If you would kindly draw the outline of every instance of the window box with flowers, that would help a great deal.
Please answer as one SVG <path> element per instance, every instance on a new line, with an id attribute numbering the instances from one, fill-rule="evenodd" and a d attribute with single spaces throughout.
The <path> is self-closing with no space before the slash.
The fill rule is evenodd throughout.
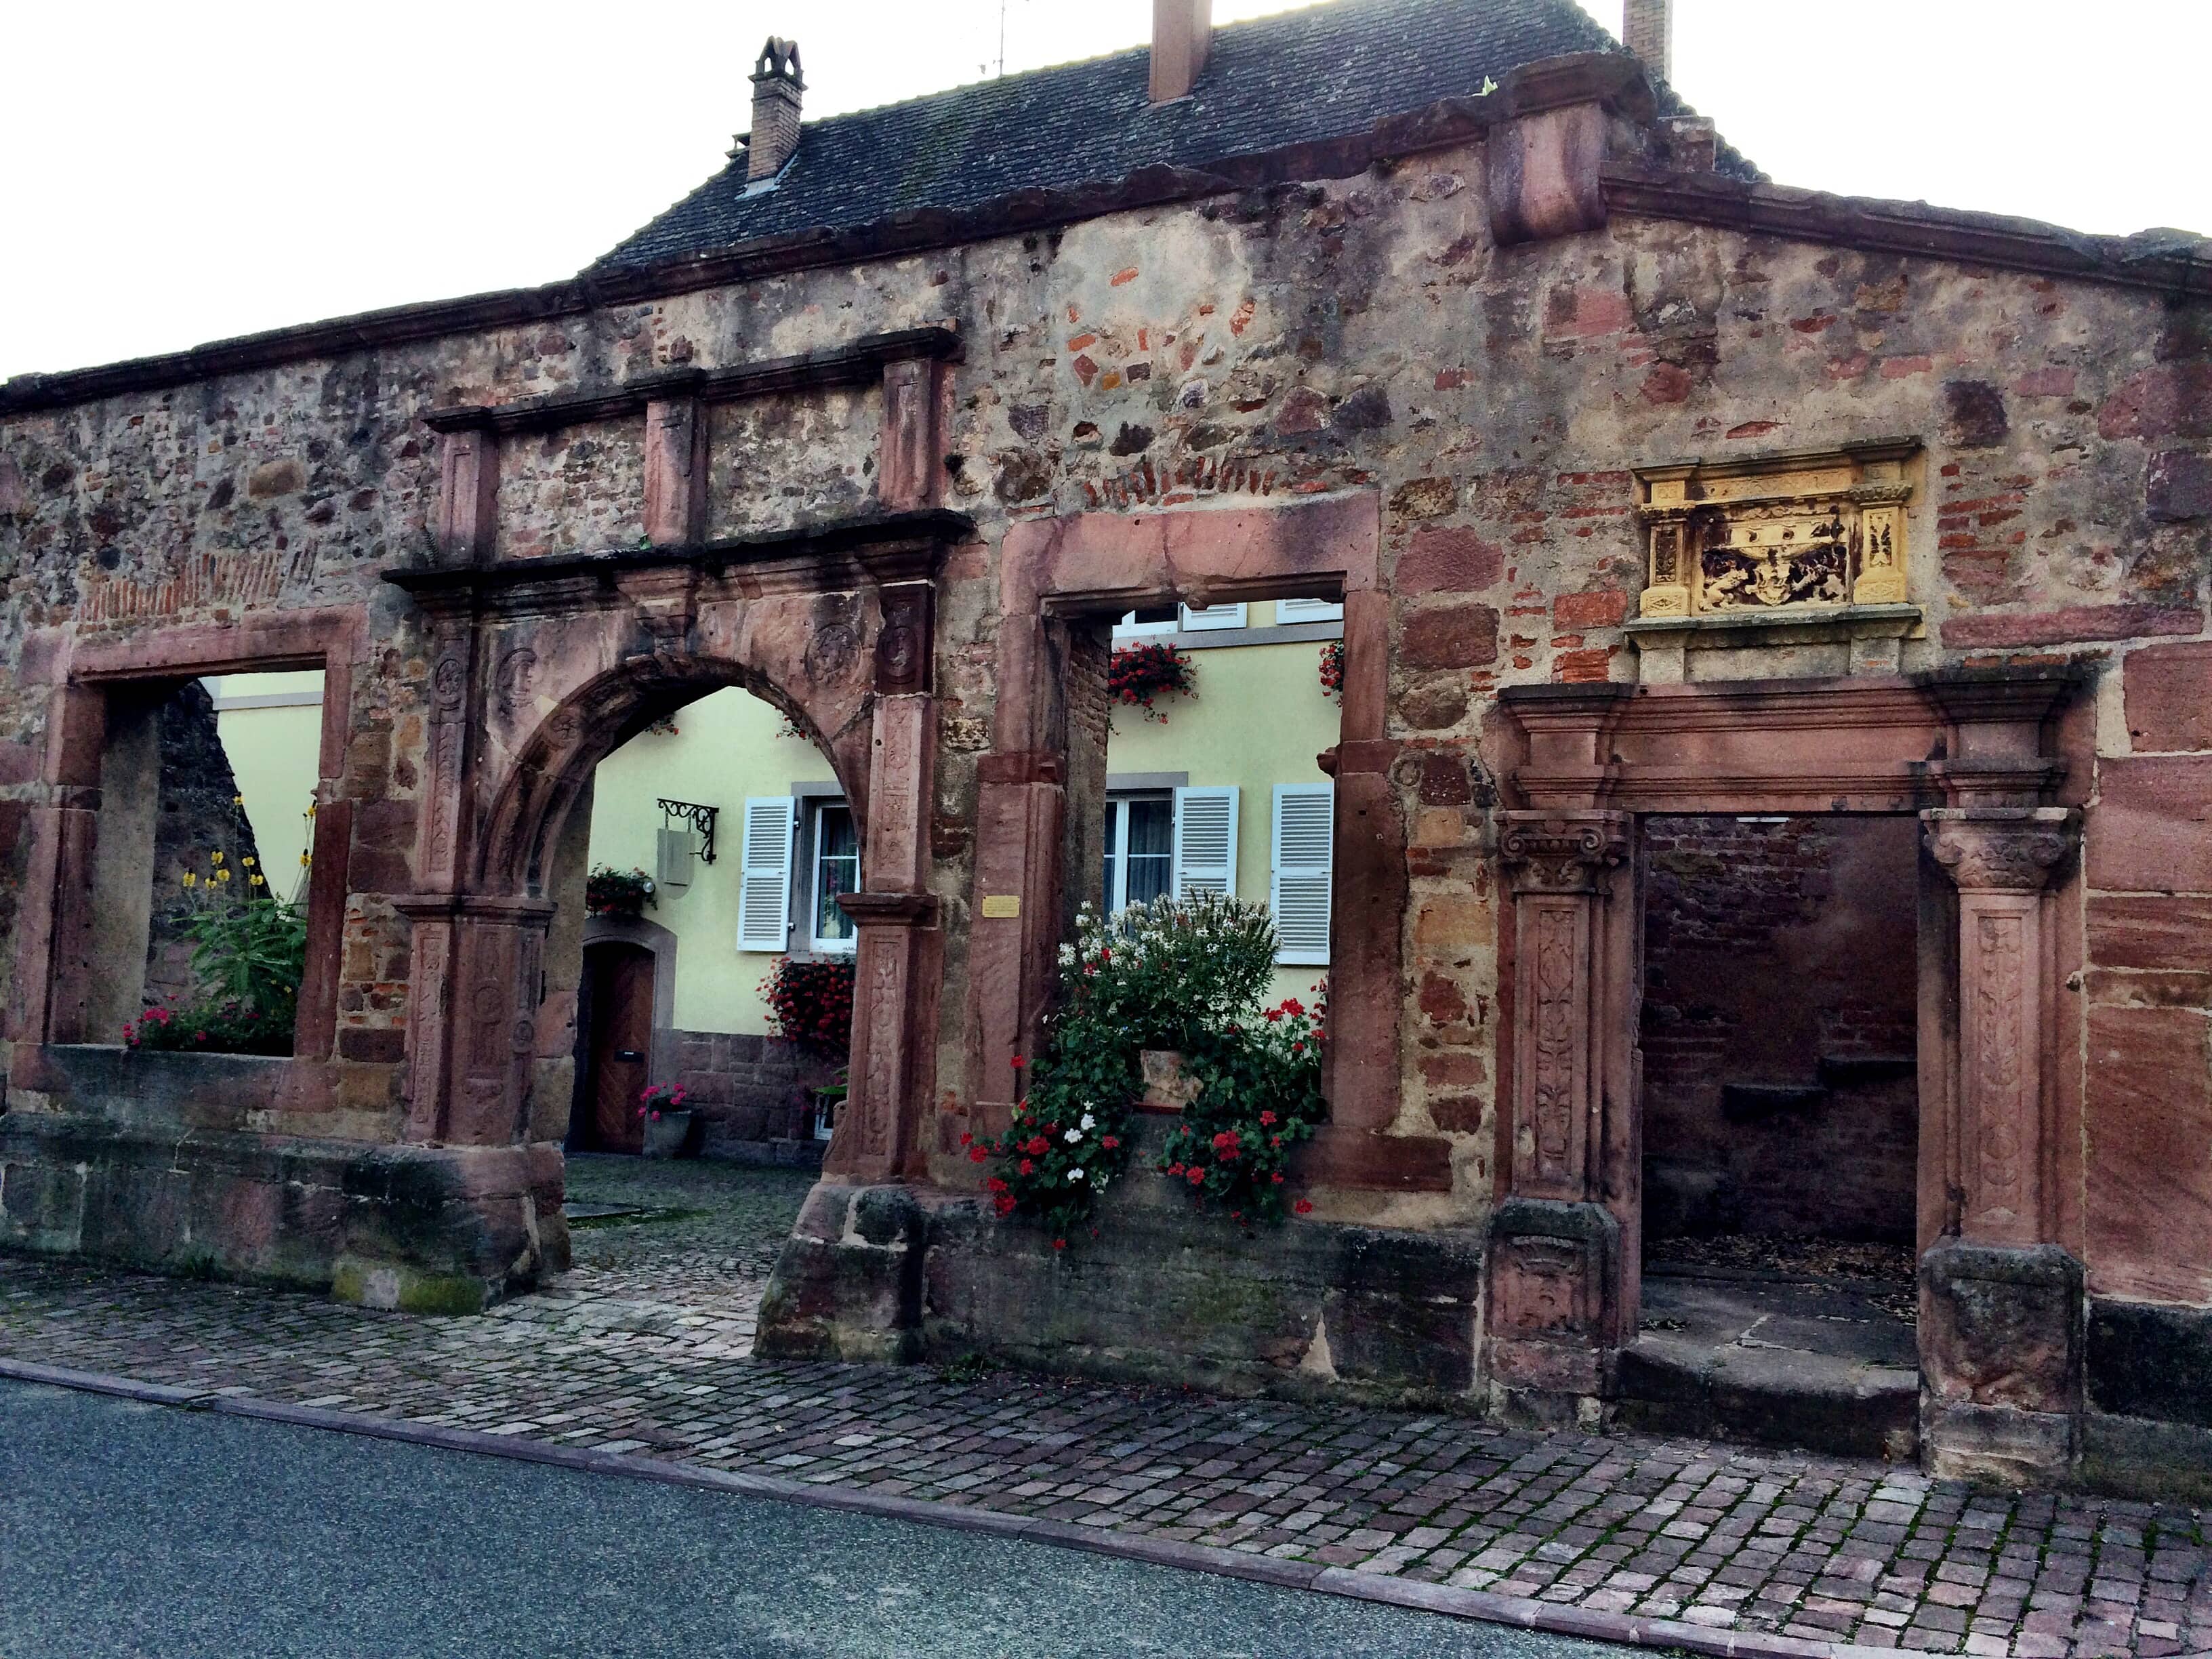
<path id="1" fill-rule="evenodd" d="M 655 882 L 641 869 L 618 870 L 609 866 L 593 867 L 587 879 L 586 903 L 589 915 L 635 920 L 648 908 L 657 908 Z"/>
<path id="2" fill-rule="evenodd" d="M 1109 697 L 1119 705 L 1142 708 L 1145 719 L 1165 723 L 1167 716 L 1155 710 L 1154 698 L 1170 695 L 1195 696 L 1195 672 L 1189 655 L 1171 644 L 1137 643 L 1114 648 L 1109 659 L 1108 686 Z"/>

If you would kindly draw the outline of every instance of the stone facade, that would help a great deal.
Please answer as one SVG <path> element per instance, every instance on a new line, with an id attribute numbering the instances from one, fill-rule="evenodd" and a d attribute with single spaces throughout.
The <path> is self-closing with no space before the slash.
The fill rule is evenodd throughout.
<path id="1" fill-rule="evenodd" d="M 2203 1403 L 2144 1385 L 2135 1354 L 2191 1340 L 2212 1297 L 2212 861 L 2206 588 L 2212 328 L 2202 247 L 2105 245 L 2028 226 L 1745 185 L 1681 164 L 1630 59 L 1529 64 L 1487 96 L 1335 145 L 957 216 L 283 336 L 1 391 L 0 824 L 16 837 L 0 1232 L 12 1246 L 254 1272 L 258 1240 L 288 1240 L 287 1279 L 388 1300 L 479 1299 L 526 1288 L 565 1257 L 556 1147 L 569 1111 L 582 866 L 576 804 L 620 738 L 709 687 L 739 683 L 778 703 L 830 757 L 866 836 L 851 1103 L 763 1332 L 787 1351 L 909 1356 L 943 1340 L 1035 1352 L 1031 1299 L 977 1291 L 981 1262 L 1036 1243 L 979 1228 L 961 1135 L 1006 1123 L 1013 1056 L 1036 1052 L 1056 945 L 1095 857 L 1104 757 L 1091 733 L 1105 621 L 1136 605 L 1341 592 L 1346 605 L 1329 1124 L 1305 1155 L 1282 1307 L 1316 1326 L 1238 1349 L 1245 1386 L 1310 1389 L 1328 1299 L 1366 1296 L 1373 1261 L 1418 1261 L 1437 1285 L 1413 1317 L 1370 1302 L 1358 1386 L 1540 1414 L 1600 1415 L 1638 1316 L 1638 820 L 1653 813 L 1921 816 L 1917 1231 L 1944 1345 L 1928 1372 L 1935 1467 L 2122 1476 L 2154 1446 L 2203 1448 Z M 87 898 L 99 878 L 106 709 L 161 677 L 302 665 L 327 675 L 309 975 L 296 1046 L 202 1127 L 196 1087 L 134 1078 L 82 1018 Z M 1876 443 L 1895 474 L 1854 504 L 1897 514 L 1909 615 L 1761 612 L 1644 648 L 1658 473 L 1700 489 Z M 1147 1343 L 1141 1299 L 1083 1289 L 1025 1266 L 1071 1358 Z M 352 1230 L 283 1219 L 283 1159 L 313 1155 L 342 1174 Z M 184 1131 L 207 1201 L 153 1209 L 120 1171 Z M 1194 1306 L 1272 1263 L 1161 1232 L 1215 1281 Z M 380 1211 L 370 1172 L 398 1160 L 440 1202 Z M 2033 1386 L 1991 1383 L 2016 1337 L 2033 1350 Z M 1183 1364 L 1165 1335 L 1139 1370 Z"/>

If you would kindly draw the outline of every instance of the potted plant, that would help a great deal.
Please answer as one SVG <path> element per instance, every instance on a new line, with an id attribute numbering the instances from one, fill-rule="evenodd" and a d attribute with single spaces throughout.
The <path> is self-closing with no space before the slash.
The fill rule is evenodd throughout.
<path id="1" fill-rule="evenodd" d="M 588 876 L 586 899 L 587 911 L 592 915 L 636 919 L 646 908 L 656 908 L 654 881 L 641 869 L 618 870 L 608 866 L 596 866 Z"/>
<path id="2" fill-rule="evenodd" d="M 685 1104 L 687 1091 L 681 1086 L 658 1083 L 641 1092 L 638 1111 L 643 1125 L 643 1154 L 649 1158 L 671 1159 L 684 1156 L 689 1150 L 695 1115 Z"/>

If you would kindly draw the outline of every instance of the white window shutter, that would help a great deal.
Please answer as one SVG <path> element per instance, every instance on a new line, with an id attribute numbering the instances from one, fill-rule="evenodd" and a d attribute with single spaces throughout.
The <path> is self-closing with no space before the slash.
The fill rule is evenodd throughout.
<path id="1" fill-rule="evenodd" d="M 1237 787 L 1180 787 L 1175 790 L 1173 891 L 1178 899 L 1189 892 L 1208 891 L 1233 896 L 1237 890 Z"/>
<path id="2" fill-rule="evenodd" d="M 1242 629 L 1247 625 L 1247 606 L 1243 603 L 1196 608 L 1185 605 L 1181 608 L 1181 626 L 1184 631 L 1201 631 L 1213 629 Z"/>
<path id="3" fill-rule="evenodd" d="M 738 947 L 740 951 L 783 952 L 789 949 L 789 915 L 796 802 L 790 797 L 749 798 L 744 801 Z"/>
<path id="4" fill-rule="evenodd" d="M 1334 786 L 1322 783 L 1277 787 L 1273 792 L 1273 868 L 1269 901 L 1279 939 L 1278 963 L 1324 965 L 1329 961 L 1334 827 Z"/>
<path id="5" fill-rule="evenodd" d="M 1300 598 L 1276 600 L 1276 621 L 1281 624 L 1341 621 L 1345 613 L 1341 602 L 1316 599 Z"/>

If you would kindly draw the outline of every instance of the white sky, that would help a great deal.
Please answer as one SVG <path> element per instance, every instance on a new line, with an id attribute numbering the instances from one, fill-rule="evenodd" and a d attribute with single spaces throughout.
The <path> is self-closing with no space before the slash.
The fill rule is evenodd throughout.
<path id="1" fill-rule="evenodd" d="M 320 0 L 0 0 L 0 374 L 85 366 L 358 310 L 557 279 L 574 272 L 720 167 L 732 134 L 749 125 L 750 63 L 771 31 L 799 39 L 813 115 L 865 106 L 970 81 L 999 57 L 1000 0 L 380 0 L 373 5 Z M 2212 232 L 2212 174 L 2203 77 L 2212 56 L 2210 0 L 1676 0 L 1675 83 L 1778 183 L 2014 213 L 2106 233 L 2173 224 Z M 1006 64 L 1017 70 L 1137 44 L 1149 31 L 1150 0 L 1006 0 Z M 1282 0 L 1215 0 L 1217 21 L 1283 10 Z M 1614 0 L 1583 0 L 1595 16 L 1618 28 Z"/>

